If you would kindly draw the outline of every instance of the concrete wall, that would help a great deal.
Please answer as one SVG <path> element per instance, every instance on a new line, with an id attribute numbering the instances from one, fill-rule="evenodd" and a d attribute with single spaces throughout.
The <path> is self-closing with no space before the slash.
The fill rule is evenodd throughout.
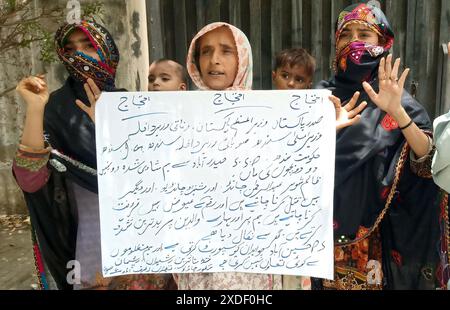
<path id="1" fill-rule="evenodd" d="M 117 76 L 117 86 L 132 91 L 146 90 L 147 85 L 148 51 L 146 5 L 144 0 L 103 0 L 104 13 L 103 19 L 97 21 L 109 30 L 118 46 L 121 55 Z M 0 214 L 8 214 L 27 213 L 21 192 L 18 188 L 11 174 L 11 163 L 21 136 L 23 127 L 25 107 L 14 91 L 0 97 Z M 39 53 L 38 46 L 33 46 L 29 49 L 23 48 L 8 54 L 8 64 L 0 63 L 0 92 L 13 86 L 22 78 L 30 74 L 35 74 L 47 71 L 47 81 L 51 90 L 55 90 L 61 86 L 67 76 L 64 66 L 60 62 L 46 66 L 39 61 Z M 35 9 L 45 5 L 53 5 L 57 3 L 65 7 L 67 1 L 63 0 L 54 1 L 44 0 L 34 0 Z M 56 30 L 58 26 L 50 23 L 45 26 L 52 31 Z M 90 1 L 80 1 L 81 6 Z"/>

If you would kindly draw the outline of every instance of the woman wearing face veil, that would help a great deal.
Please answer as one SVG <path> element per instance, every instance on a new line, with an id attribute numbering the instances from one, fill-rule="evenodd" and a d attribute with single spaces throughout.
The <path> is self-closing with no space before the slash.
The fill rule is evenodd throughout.
<path id="1" fill-rule="evenodd" d="M 367 106 L 363 112 L 359 123 L 341 130 L 337 134 L 334 209 L 335 259 L 335 281 L 314 279 L 313 287 L 328 289 L 434 289 L 447 286 L 448 276 L 444 270 L 448 260 L 448 233 L 443 228 L 448 216 L 444 197 L 439 197 L 438 189 L 432 180 L 429 167 L 432 156 L 431 122 L 424 108 L 409 94 L 403 89 L 408 69 L 399 76 L 399 58 L 392 65 L 392 56 L 388 52 L 394 41 L 394 34 L 384 14 L 379 8 L 364 4 L 355 4 L 346 8 L 339 16 L 336 29 L 336 46 L 335 75 L 328 81 L 321 81 L 318 87 L 333 90 L 331 100 L 336 104 L 367 100 Z"/>
<path id="2" fill-rule="evenodd" d="M 149 276 L 138 275 L 109 278 L 102 278 L 101 265 L 99 208 L 96 167 L 95 119 L 94 115 L 96 102 L 102 91 L 116 91 L 115 82 L 115 74 L 119 59 L 119 52 L 111 36 L 105 28 L 94 22 L 83 21 L 79 24 L 65 24 L 56 32 L 55 39 L 57 54 L 69 73 L 69 77 L 61 88 L 50 94 L 43 76 L 33 76 L 23 79 L 16 88 L 18 92 L 27 104 L 26 118 L 22 138 L 13 165 L 13 172 L 18 184 L 23 191 L 31 218 L 36 266 L 42 288 L 77 289 L 141 289 L 164 288 L 172 279 L 171 275 Z"/>

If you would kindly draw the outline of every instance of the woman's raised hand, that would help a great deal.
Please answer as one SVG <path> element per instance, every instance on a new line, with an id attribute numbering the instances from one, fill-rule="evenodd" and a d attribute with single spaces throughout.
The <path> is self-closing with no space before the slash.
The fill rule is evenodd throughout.
<path id="1" fill-rule="evenodd" d="M 360 94 L 359 92 L 355 92 L 355 93 L 348 103 L 344 106 L 341 105 L 341 101 L 338 97 L 332 96 L 334 95 L 328 97 L 333 103 L 335 107 L 336 115 L 336 130 L 338 130 L 352 125 L 358 122 L 361 118 L 360 114 L 367 105 L 366 101 L 361 102 L 357 107 L 356 104 Z"/>
<path id="2" fill-rule="evenodd" d="M 83 101 L 77 99 L 76 102 L 77 106 L 87 114 L 95 124 L 95 109 L 96 103 L 99 98 L 101 94 L 101 91 L 92 79 L 89 78 L 85 84 L 84 83 L 84 88 L 86 92 L 90 105 L 91 106 L 88 106 L 82 102 Z"/>
<path id="3" fill-rule="evenodd" d="M 386 57 L 381 59 L 378 72 L 379 86 L 379 91 L 377 94 L 368 82 L 363 82 L 363 86 L 370 98 L 380 109 L 394 117 L 394 118 L 402 112 L 401 99 L 406 78 L 409 72 L 409 69 L 405 69 L 399 79 L 398 75 L 400 63 L 400 58 L 397 58 L 393 66 L 392 65 L 392 56 L 391 54 Z"/>
<path id="4" fill-rule="evenodd" d="M 45 81 L 45 76 L 42 74 L 35 76 L 30 76 L 23 79 L 17 84 L 16 90 L 28 105 L 28 109 L 35 109 L 43 111 L 48 101 L 49 97 L 49 92 L 48 87 Z"/>

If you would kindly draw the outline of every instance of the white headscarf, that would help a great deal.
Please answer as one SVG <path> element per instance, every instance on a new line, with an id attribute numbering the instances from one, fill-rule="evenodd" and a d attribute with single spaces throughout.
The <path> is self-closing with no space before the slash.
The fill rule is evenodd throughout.
<path id="1" fill-rule="evenodd" d="M 242 90 L 251 89 L 253 77 L 252 71 L 253 67 L 251 46 L 245 34 L 241 30 L 230 24 L 222 22 L 216 22 L 207 25 L 198 32 L 191 42 L 187 57 L 187 70 L 192 80 L 197 87 L 202 90 L 210 90 L 210 88 L 205 85 L 201 77 L 201 75 L 195 61 L 196 43 L 199 38 L 205 34 L 217 28 L 225 26 L 231 30 L 238 52 L 238 71 L 232 86 L 225 90 Z"/>

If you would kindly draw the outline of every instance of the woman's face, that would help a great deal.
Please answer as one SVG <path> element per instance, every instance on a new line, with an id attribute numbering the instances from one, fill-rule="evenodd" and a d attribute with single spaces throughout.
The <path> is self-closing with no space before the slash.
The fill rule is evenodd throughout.
<path id="1" fill-rule="evenodd" d="M 72 54 L 78 51 L 83 53 L 99 61 L 101 60 L 96 50 L 89 39 L 87 35 L 80 29 L 75 29 L 69 36 L 67 42 L 64 47 L 66 51 Z"/>
<path id="2" fill-rule="evenodd" d="M 224 90 L 232 85 L 236 77 L 238 69 L 238 53 L 234 38 L 230 29 L 224 26 L 215 29 L 207 33 L 199 38 L 199 70 L 204 84 L 210 88 L 216 90 Z"/>
<path id="3" fill-rule="evenodd" d="M 346 25 L 340 35 L 336 44 L 337 50 L 341 50 L 344 47 L 349 43 L 355 41 L 360 41 L 374 45 L 379 45 L 379 37 L 377 33 L 376 33 L 367 26 L 362 24 L 356 23 Z"/>

